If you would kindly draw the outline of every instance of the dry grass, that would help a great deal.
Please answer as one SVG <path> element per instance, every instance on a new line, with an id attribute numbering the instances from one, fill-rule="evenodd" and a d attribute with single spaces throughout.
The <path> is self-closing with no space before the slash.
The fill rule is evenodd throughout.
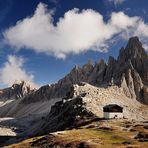
<path id="1" fill-rule="evenodd" d="M 118 148 L 132 147 L 137 148 L 147 148 L 148 146 L 148 142 L 140 142 L 135 139 L 133 139 L 133 137 L 138 131 L 148 132 L 146 129 L 143 129 L 143 126 L 137 126 L 133 127 L 135 131 L 132 132 L 127 130 L 123 130 L 123 129 L 127 124 L 127 122 L 112 120 L 114 121 L 105 121 L 100 123 L 96 122 L 91 123 L 90 125 L 84 126 L 79 129 L 75 129 L 69 130 L 62 132 L 57 133 L 53 133 L 47 136 L 38 137 L 29 139 L 17 144 L 11 146 L 5 147 L 8 148 L 28 148 L 36 146 L 37 147 L 43 147 L 51 145 L 57 145 L 63 147 L 67 147 L 65 146 L 69 145 L 73 148 L 77 146 L 77 145 L 81 143 L 86 144 L 82 146 L 93 148 L 113 148 L 111 147 Z M 101 129 L 99 128 L 100 126 L 105 127 L 111 127 L 111 129 Z"/>

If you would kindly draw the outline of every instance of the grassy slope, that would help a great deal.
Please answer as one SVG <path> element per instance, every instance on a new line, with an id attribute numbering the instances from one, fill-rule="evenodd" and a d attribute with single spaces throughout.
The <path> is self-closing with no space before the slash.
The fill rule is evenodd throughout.
<path id="1" fill-rule="evenodd" d="M 132 127 L 134 131 L 132 131 L 132 132 L 128 130 L 132 124 L 131 122 L 124 121 L 124 122 L 116 120 L 111 121 L 95 122 L 94 122 L 86 126 L 81 127 L 78 129 L 67 130 L 63 132 L 49 134 L 49 135 L 28 139 L 17 144 L 16 144 L 9 146 L 5 147 L 8 148 L 23 148 L 38 147 L 42 147 L 51 146 L 49 147 L 58 146 L 63 147 L 70 146 L 74 148 L 79 146 L 95 148 L 113 148 L 111 147 L 118 148 L 127 147 L 129 146 L 137 148 L 144 148 L 148 147 L 148 142 L 140 142 L 137 140 L 132 138 L 138 131 L 142 131 L 143 132 L 148 133 L 147 129 L 144 129 L 143 126 L 138 126 Z M 100 127 L 110 127 L 106 129 L 105 128 L 101 129 Z"/>

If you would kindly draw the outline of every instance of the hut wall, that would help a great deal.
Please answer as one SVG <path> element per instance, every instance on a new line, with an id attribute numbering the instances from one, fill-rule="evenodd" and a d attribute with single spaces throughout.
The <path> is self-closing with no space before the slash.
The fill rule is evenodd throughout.
<path id="1" fill-rule="evenodd" d="M 104 112 L 104 118 L 106 119 L 119 118 L 123 118 L 123 113 L 113 112 Z"/>

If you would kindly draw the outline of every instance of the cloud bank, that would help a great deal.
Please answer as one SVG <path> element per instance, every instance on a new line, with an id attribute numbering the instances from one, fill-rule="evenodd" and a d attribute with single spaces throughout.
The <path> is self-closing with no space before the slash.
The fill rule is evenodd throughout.
<path id="1" fill-rule="evenodd" d="M 8 86 L 10 86 L 15 83 L 20 83 L 18 82 L 24 81 L 34 87 L 36 87 L 36 85 L 33 81 L 34 76 L 31 74 L 27 73 L 25 69 L 24 68 L 24 59 L 20 57 L 17 57 L 13 55 L 9 55 L 7 61 L 7 63 L 6 61 L 4 65 L 0 70 L 0 82 Z"/>
<path id="2" fill-rule="evenodd" d="M 79 11 L 78 9 L 74 9 L 69 11 L 64 14 L 64 17 L 60 18 L 56 25 L 53 24 L 53 12 L 48 11 L 46 4 L 40 3 L 37 7 L 33 15 L 17 22 L 16 25 L 11 27 L 4 32 L 4 39 L 6 44 L 8 44 L 14 48 L 19 49 L 24 48 L 33 50 L 39 53 L 44 53 L 55 56 L 55 57 L 64 59 L 68 54 L 76 54 L 90 50 L 102 51 L 106 51 L 109 45 L 110 41 L 113 37 L 117 36 L 120 38 L 128 39 L 128 37 L 137 35 L 142 38 L 148 37 L 148 25 L 141 18 L 136 16 L 134 17 L 130 17 L 122 12 L 115 12 L 111 13 L 110 18 L 106 23 L 103 19 L 103 17 L 100 13 L 90 9 Z"/>

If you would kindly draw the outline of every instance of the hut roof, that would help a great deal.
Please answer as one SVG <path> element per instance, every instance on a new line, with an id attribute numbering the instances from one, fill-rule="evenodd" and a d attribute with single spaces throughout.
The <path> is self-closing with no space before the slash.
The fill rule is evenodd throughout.
<path id="1" fill-rule="evenodd" d="M 123 111 L 123 107 L 120 106 L 116 104 L 110 104 L 103 107 L 103 109 L 104 112 L 122 112 Z"/>

